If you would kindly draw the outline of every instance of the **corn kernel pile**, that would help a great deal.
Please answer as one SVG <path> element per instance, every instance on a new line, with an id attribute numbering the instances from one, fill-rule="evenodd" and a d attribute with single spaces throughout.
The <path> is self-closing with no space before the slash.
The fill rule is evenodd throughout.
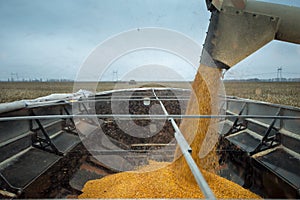
<path id="1" fill-rule="evenodd" d="M 144 167 L 134 172 L 124 172 L 108 176 L 98 180 L 94 180 L 87 182 L 83 189 L 83 194 L 78 198 L 204 198 L 186 162 L 178 147 L 175 156 L 174 162 L 170 163 L 166 163 L 150 162 L 150 165 Z M 218 121 L 207 119 L 184 119 L 180 127 L 186 139 L 191 142 L 191 146 L 193 150 L 192 155 L 194 159 L 213 192 L 217 198 L 260 198 L 260 197 L 232 182 L 220 177 L 213 173 L 218 166 L 218 159 L 215 149 L 215 142 L 217 131 L 215 125 Z M 187 114 L 196 114 L 207 115 L 216 114 L 218 109 L 214 106 L 217 102 L 218 88 L 218 83 L 220 80 L 220 70 L 204 66 L 200 66 L 199 71 L 193 83 L 193 89 L 196 95 L 191 97 L 187 110 Z M 196 131 L 196 135 L 190 134 Z M 205 80 L 201 77 L 206 77 Z M 152 169 L 158 169 L 155 171 Z"/>
<path id="2" fill-rule="evenodd" d="M 131 172 L 124 172 L 108 176 L 105 177 L 99 180 L 94 180 L 87 182 L 83 190 L 83 194 L 79 198 L 204 198 L 204 197 L 195 181 L 189 182 L 183 178 L 179 178 L 175 175 L 179 172 L 174 170 L 173 165 L 169 165 L 165 163 L 158 163 L 147 166 L 148 170 L 150 166 L 161 168 L 158 170 L 149 172 L 149 171 L 137 173 Z M 258 196 L 232 182 L 213 174 L 202 170 L 203 175 L 206 179 L 212 190 L 217 198 L 259 198 Z"/>

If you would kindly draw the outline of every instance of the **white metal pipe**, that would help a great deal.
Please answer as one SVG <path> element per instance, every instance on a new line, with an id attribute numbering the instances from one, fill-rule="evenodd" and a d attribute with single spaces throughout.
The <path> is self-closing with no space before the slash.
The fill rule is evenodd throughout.
<path id="1" fill-rule="evenodd" d="M 53 115 L 31 116 L 26 116 L 4 117 L 0 117 L 0 122 L 3 121 L 9 121 L 26 120 L 45 119 L 43 120 L 50 119 L 60 119 L 81 118 L 114 118 L 120 120 L 142 119 L 159 119 L 164 120 L 166 119 L 166 115 L 140 115 L 108 114 L 84 114 L 80 115 Z M 168 118 L 179 119 L 238 119 L 246 119 L 244 118 L 251 119 L 273 119 L 294 120 L 300 120 L 300 116 L 279 116 L 259 115 L 168 115 Z"/>

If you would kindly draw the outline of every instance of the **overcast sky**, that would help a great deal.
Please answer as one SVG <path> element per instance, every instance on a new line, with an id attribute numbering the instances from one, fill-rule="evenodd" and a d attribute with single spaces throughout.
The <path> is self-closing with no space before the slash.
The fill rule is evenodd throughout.
<path id="1" fill-rule="evenodd" d="M 150 27 L 164 28 L 177 31 L 189 37 L 202 46 L 208 26 L 209 13 L 206 9 L 205 0 L 93 0 L 0 0 L 0 80 L 6 80 L 12 77 L 12 73 L 18 73 L 19 80 L 32 78 L 55 79 L 65 78 L 74 79 L 84 61 L 97 46 L 112 36 L 129 30 Z M 276 77 L 276 71 L 278 67 L 283 67 L 283 77 L 300 77 L 300 46 L 298 45 L 274 41 L 233 68 L 226 73 L 227 78 L 271 78 Z M 114 62 L 107 71 L 103 80 L 113 80 L 116 70 L 119 79 L 127 76 L 134 67 L 141 67 L 137 70 L 140 74 L 145 71 L 139 79 L 154 78 L 152 72 L 160 66 L 174 70 L 186 79 L 190 80 L 194 79 L 195 68 L 172 54 L 163 52 L 140 51 L 127 55 Z M 300 6 L 300 0 L 269 0 L 274 2 Z M 137 73 L 132 73 L 130 78 L 135 78 Z M 148 68 L 153 70 L 144 70 Z"/>

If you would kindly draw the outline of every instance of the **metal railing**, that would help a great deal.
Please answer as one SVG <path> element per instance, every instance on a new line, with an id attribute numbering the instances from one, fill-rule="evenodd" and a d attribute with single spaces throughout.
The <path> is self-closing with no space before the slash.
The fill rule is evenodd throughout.
<path id="1" fill-rule="evenodd" d="M 12 121 L 25 120 L 46 119 L 61 119 L 82 118 L 112 118 L 120 120 L 142 119 L 160 119 L 164 120 L 167 118 L 166 115 L 139 115 L 117 114 L 85 114 L 79 115 L 49 115 L 31 116 L 27 116 L 5 117 L 0 117 L 0 122 L 3 121 Z M 244 118 L 251 119 L 274 119 L 295 120 L 300 120 L 300 116 L 281 116 L 259 115 L 168 115 L 168 118 L 179 119 L 246 119 Z"/>

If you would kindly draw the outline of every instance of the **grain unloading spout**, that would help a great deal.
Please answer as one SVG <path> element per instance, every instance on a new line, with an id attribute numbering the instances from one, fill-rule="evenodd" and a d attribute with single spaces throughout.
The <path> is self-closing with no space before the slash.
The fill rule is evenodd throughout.
<path id="1" fill-rule="evenodd" d="M 206 0 L 208 10 L 212 12 L 209 27 L 204 46 L 204 50 L 202 53 L 201 64 L 208 66 L 228 69 L 256 51 L 274 39 L 294 43 L 300 44 L 300 8 L 296 7 L 256 1 L 252 0 Z"/>

